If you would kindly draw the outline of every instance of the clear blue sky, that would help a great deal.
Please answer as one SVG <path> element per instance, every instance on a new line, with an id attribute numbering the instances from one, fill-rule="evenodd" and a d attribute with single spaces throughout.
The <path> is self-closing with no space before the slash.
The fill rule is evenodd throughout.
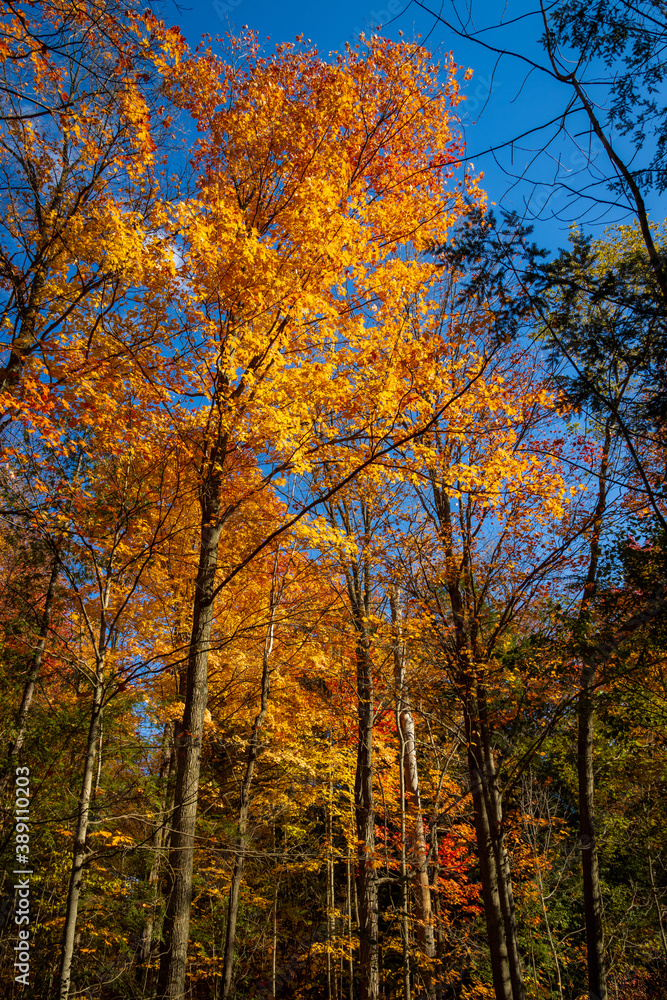
<path id="1" fill-rule="evenodd" d="M 592 166 L 587 161 L 587 140 L 575 136 L 585 128 L 584 118 L 570 120 L 570 137 L 562 136 L 545 153 L 541 151 L 545 140 L 558 130 L 555 125 L 511 143 L 514 138 L 561 115 L 571 97 L 568 89 L 516 58 L 498 55 L 489 49 L 462 38 L 431 14 L 437 11 L 456 28 L 475 31 L 476 37 L 490 46 L 509 48 L 544 65 L 545 57 L 538 41 L 542 31 L 541 19 L 534 13 L 535 4 L 526 0 L 479 0 L 473 6 L 474 18 L 464 26 L 461 19 L 468 3 L 445 0 L 424 0 L 424 7 L 414 0 L 377 0 L 374 4 L 349 0 L 292 0 L 275 4 L 262 0 L 192 0 L 177 6 L 172 0 L 163 0 L 162 11 L 166 21 L 178 25 L 192 46 L 205 34 L 220 35 L 246 25 L 257 31 L 268 52 L 277 42 L 292 41 L 301 33 L 315 44 L 323 56 L 355 41 L 359 32 L 377 32 L 396 39 L 400 29 L 408 40 L 419 35 L 435 57 L 451 50 L 457 62 L 474 70 L 473 78 L 466 87 L 467 102 L 461 113 L 466 135 L 468 154 L 477 171 L 484 171 L 483 184 L 491 201 L 528 217 L 541 216 L 534 221 L 536 242 L 552 250 L 566 244 L 569 223 L 581 222 L 599 232 L 601 224 L 628 219 L 627 215 L 614 209 L 586 213 L 587 203 L 582 199 L 571 200 L 563 189 L 556 190 L 550 185 L 556 175 L 580 190 L 601 176 L 597 164 L 608 170 L 605 154 L 594 149 Z M 495 153 L 485 152 L 492 146 L 505 145 Z M 604 188 L 596 187 L 595 192 L 607 196 Z"/>

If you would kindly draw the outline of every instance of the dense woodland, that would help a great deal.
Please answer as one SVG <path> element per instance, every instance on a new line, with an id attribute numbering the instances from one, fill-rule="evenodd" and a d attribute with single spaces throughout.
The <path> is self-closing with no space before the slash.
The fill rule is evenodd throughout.
<path id="1" fill-rule="evenodd" d="M 120 0 L 4 0 L 0 5 L 0 299 L 2 314 L 0 525 L 1 971 L 3 996 L 62 1000 L 298 998 L 302 1000 L 656 1000 L 667 995 L 666 475 L 667 233 L 645 208 L 647 192 L 662 189 L 664 4 L 603 3 L 591 21 L 582 4 L 558 2 L 549 13 L 544 53 L 604 137 L 576 70 L 558 70 L 561 50 L 583 48 L 614 77 L 610 122 L 655 150 L 648 171 L 627 164 L 605 137 L 617 189 L 630 197 L 633 216 L 593 238 L 573 226 L 569 246 L 549 260 L 516 216 L 493 217 L 478 175 L 462 165 L 463 76 L 452 55 L 434 61 L 419 43 L 372 37 L 326 59 L 302 39 L 264 54 L 251 31 L 189 49 L 178 30 Z"/>

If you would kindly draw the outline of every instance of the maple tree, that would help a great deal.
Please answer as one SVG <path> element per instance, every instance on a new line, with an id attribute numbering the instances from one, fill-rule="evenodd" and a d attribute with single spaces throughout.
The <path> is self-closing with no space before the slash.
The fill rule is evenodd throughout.
<path id="1" fill-rule="evenodd" d="M 218 60 L 210 50 L 190 56 L 183 48 L 163 70 L 172 99 L 194 116 L 203 135 L 194 149 L 198 196 L 175 207 L 180 263 L 173 301 L 190 347 L 173 387 L 193 387 L 208 404 L 190 418 L 193 461 L 198 468 L 202 523 L 186 693 L 171 842 L 170 877 L 160 989 L 165 997 L 181 995 L 185 973 L 192 854 L 211 624 L 215 597 L 237 570 L 216 582 L 220 536 L 233 512 L 251 503 L 285 472 L 303 476 L 335 442 L 321 438 L 319 427 L 344 419 L 348 455 L 338 474 L 341 482 L 394 446 L 393 423 L 404 391 L 395 381 L 405 367 L 410 338 L 402 320 L 397 321 L 392 356 L 378 361 L 375 338 L 367 332 L 366 309 L 378 309 L 387 324 L 408 300 L 428 304 L 436 265 L 419 256 L 424 247 L 442 240 L 448 226 L 466 210 L 463 188 L 449 186 L 458 139 L 451 129 L 449 108 L 456 99 L 453 62 L 448 65 L 446 81 L 438 86 L 434 69 L 415 47 L 372 40 L 363 54 L 349 50 L 332 65 L 322 62 L 315 52 L 283 45 L 273 59 L 258 59 L 255 41 L 241 42 L 246 68 Z M 239 478 L 244 448 L 258 458 L 258 475 Z M 474 181 L 464 178 L 468 197 L 477 197 Z"/>
<path id="2" fill-rule="evenodd" d="M 100 346 L 94 342 L 95 319 L 114 308 L 127 285 L 130 272 L 141 274 L 150 260 L 150 208 L 155 192 L 151 179 L 156 143 L 165 131 L 149 113 L 158 111 L 152 91 L 141 81 L 148 78 L 144 33 L 132 7 L 95 2 L 79 4 L 51 2 L 42 4 L 6 4 L 3 9 L 0 172 L 3 223 L 1 235 L 3 348 L 7 353 L 2 375 L 5 419 L 32 418 L 44 427 L 48 408 L 48 385 L 91 374 Z M 61 335 L 79 319 L 87 323 L 87 336 L 78 344 Z"/>
<path id="3" fill-rule="evenodd" d="M 664 577 L 661 311 L 642 233 L 624 229 L 590 244 L 575 235 L 570 253 L 540 272 L 517 219 L 495 227 L 475 177 L 458 173 L 457 66 L 449 55 L 437 67 L 419 44 L 371 38 L 326 59 L 301 40 L 264 56 L 252 32 L 190 50 L 179 32 L 128 4 L 56 1 L 3 6 L 0 57 L 3 337 L 0 568 L 0 725 L 8 737 L 1 781 L 9 792 L 15 767 L 29 764 L 33 786 L 31 972 L 36 996 L 270 997 L 459 1000 L 577 997 L 586 986 L 637 1000 L 660 988 L 661 970 L 647 966 L 665 951 L 664 773 L 662 617 L 632 612 L 650 604 Z M 3 807 L 2 969 L 13 979 L 13 813 Z M 543 282 L 538 301 L 505 267 L 507 245 Z M 626 836 L 647 842 L 646 856 L 629 864 Z M 594 837 L 578 876 L 576 843 Z M 566 353 L 578 371 L 553 370 Z"/>

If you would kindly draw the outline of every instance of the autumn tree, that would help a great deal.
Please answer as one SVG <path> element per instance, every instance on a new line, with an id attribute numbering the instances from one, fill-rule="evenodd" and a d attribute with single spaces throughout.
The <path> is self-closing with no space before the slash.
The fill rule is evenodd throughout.
<path id="1" fill-rule="evenodd" d="M 395 350 L 382 365 L 374 363 L 377 325 L 368 330 L 367 311 L 380 302 L 387 317 L 409 297 L 427 300 L 435 266 L 418 255 L 466 210 L 462 189 L 450 186 L 458 139 L 450 118 L 457 92 L 451 62 L 441 85 L 427 57 L 414 47 L 373 40 L 359 52 L 350 50 L 328 65 L 313 51 L 284 45 L 273 58 L 260 59 L 253 39 L 238 43 L 245 62 L 223 62 L 209 50 L 189 56 L 184 47 L 161 68 L 173 101 L 193 116 L 202 135 L 194 151 L 198 197 L 174 206 L 172 216 L 180 263 L 172 301 L 188 351 L 172 377 L 175 390 L 195 393 L 202 404 L 186 418 L 184 433 L 198 475 L 202 516 L 185 708 L 181 731 L 159 995 L 180 996 L 184 988 L 192 859 L 212 617 L 216 594 L 268 541 L 246 549 L 239 537 L 239 562 L 224 574 L 217 574 L 220 539 L 231 517 L 287 474 L 305 475 L 332 441 L 320 429 L 328 424 L 349 449 L 338 475 L 339 484 L 395 446 L 392 422 L 404 390 L 395 387 L 395 370 L 408 362 L 409 336 L 397 337 Z M 257 457 L 256 473 L 250 477 L 240 474 L 249 453 Z M 293 523 L 319 503 L 316 497 L 294 513 Z M 470 198 L 480 197 L 471 179 L 465 178 Z"/>
<path id="2" fill-rule="evenodd" d="M 540 421 L 548 420 L 549 400 L 534 360 L 504 351 L 466 400 L 466 411 L 450 408 L 429 437 L 421 438 L 416 453 L 414 488 L 425 512 L 414 528 L 413 552 L 405 550 L 411 590 L 424 612 L 423 640 L 432 643 L 462 708 L 463 721 L 494 988 L 498 1000 L 524 998 L 525 992 L 507 845 L 507 813 L 503 798 L 503 764 L 496 736 L 499 689 L 512 681 L 503 676 L 501 650 L 521 614 L 534 614 L 534 603 L 549 592 L 549 578 L 568 548 L 553 533 L 552 523 L 561 521 L 568 492 L 560 471 L 539 455 Z"/>
<path id="3" fill-rule="evenodd" d="M 493 221 L 472 175 L 455 176 L 463 149 L 455 116 L 459 95 L 451 56 L 437 69 L 420 46 L 373 38 L 324 59 L 300 40 L 264 57 L 252 33 L 190 51 L 178 31 L 126 5 L 54 2 L 4 6 L 0 88 L 4 342 L 0 551 L 0 678 L 8 764 L 35 762 L 35 894 L 41 892 L 35 990 L 111 996 L 155 992 L 161 999 L 293 992 L 304 998 L 490 996 L 505 1000 L 580 990 L 585 981 L 582 922 L 588 930 L 589 988 L 638 998 L 662 981 L 654 964 L 667 940 L 662 790 L 664 779 L 664 319 L 660 281 L 640 224 L 593 242 L 575 232 L 570 251 L 545 267 L 518 218 Z M 547 48 L 559 73 L 580 4 L 556 4 Z M 601 8 L 601 23 L 619 26 L 625 48 L 637 13 L 617 4 Z M 617 58 L 583 14 L 598 60 Z M 0 923 L 13 920 L 10 858 Z M 645 104 L 637 126 L 658 127 L 658 109 Z M 620 929 L 602 939 L 601 905 Z M 5 810 L 2 830 L 6 858 L 14 818 Z M 13 944 L 4 943 L 0 960 L 10 970 Z M 659 257 L 665 234 L 649 225 Z M 632 858 L 630 838 L 648 846 Z"/>
<path id="4" fill-rule="evenodd" d="M 133 6 L 104 3 L 7 4 L 2 11 L 0 185 L 3 219 L 0 240 L 4 366 L 2 370 L 2 423 L 4 455 L 10 464 L 16 456 L 24 474 L 26 453 L 32 457 L 32 482 L 42 473 L 48 482 L 52 463 L 65 463 L 81 444 L 67 432 L 68 422 L 82 427 L 98 406 L 95 390 L 111 372 L 105 362 L 127 352 L 122 324 L 111 333 L 108 325 L 127 303 L 128 285 L 161 269 L 159 241 L 151 246 L 150 225 L 145 223 L 156 195 L 151 177 L 158 129 L 150 121 L 149 108 L 156 111 L 155 94 L 144 82 L 151 45 Z M 16 483 L 4 478 L 11 510 L 50 552 L 51 582 L 47 586 L 39 639 L 21 701 L 14 752 L 23 739 L 48 634 L 53 592 L 62 569 L 61 546 L 67 542 L 61 526 L 16 492 Z M 111 396 L 103 390 L 100 395 L 100 422 Z"/>
<path id="5" fill-rule="evenodd" d="M 621 488 L 625 515 L 632 511 L 664 526 L 664 511 L 660 498 L 662 483 L 662 440 L 658 421 L 664 318 L 657 283 L 638 225 L 608 232 L 602 240 L 588 240 L 579 232 L 572 232 L 571 247 L 545 270 L 551 277 L 543 334 L 551 349 L 563 397 L 586 414 L 592 435 L 600 440 L 597 501 L 577 623 L 573 629 L 582 663 L 578 723 L 578 768 L 580 829 L 590 991 L 604 999 L 607 995 L 604 948 L 603 908 L 596 837 L 593 762 L 593 724 L 596 685 L 606 668 L 606 656 L 596 649 L 596 643 L 613 622 L 624 640 L 642 625 L 630 612 L 622 626 L 615 614 L 601 622 L 594 612 L 602 544 L 614 528 L 609 492 L 613 481 L 616 494 Z"/>
<path id="6" fill-rule="evenodd" d="M 132 5 L 98 2 L 75 4 L 57 2 L 40 4 L 6 4 L 1 14 L 3 27 L 0 113 L 2 132 L 0 167 L 3 226 L 0 241 L 3 292 L 2 307 L 5 360 L 2 377 L 5 419 L 42 410 L 47 383 L 58 383 L 68 368 L 82 376 L 91 366 L 93 330 L 87 356 L 69 352 L 60 335 L 90 296 L 112 310 L 121 296 L 128 265 L 140 268 L 150 234 L 143 222 L 156 191 L 149 175 L 154 164 L 158 128 L 149 116 L 155 105 L 155 93 L 142 80 L 149 80 L 151 44 Z"/>
<path id="7" fill-rule="evenodd" d="M 380 544 L 381 526 L 386 528 L 390 522 L 391 508 L 397 503 L 396 488 L 382 476 L 376 477 L 372 473 L 357 478 L 351 489 L 341 490 L 326 506 L 326 516 L 333 533 L 333 547 L 337 557 L 332 566 L 344 579 L 345 604 L 353 636 L 356 679 L 358 739 L 354 788 L 354 804 L 358 850 L 360 963 L 362 996 L 379 996 L 379 879 L 376 846 L 376 814 L 375 725 L 383 684 L 378 668 L 377 631 L 376 623 L 382 594 L 379 588 L 377 551 Z M 392 496 L 387 503 L 386 491 Z"/>

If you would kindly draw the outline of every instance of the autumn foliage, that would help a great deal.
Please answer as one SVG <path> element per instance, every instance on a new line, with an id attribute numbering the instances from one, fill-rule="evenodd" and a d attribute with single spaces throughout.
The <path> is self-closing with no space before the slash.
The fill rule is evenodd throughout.
<path id="1" fill-rule="evenodd" d="M 152 14 L 113 0 L 2 5 L 0 180 L 1 389 L 0 665 L 3 813 L 2 967 L 10 996 L 117 998 L 327 997 L 521 1000 L 584 995 L 592 942 L 580 933 L 589 898 L 580 885 L 576 858 L 582 775 L 591 760 L 602 776 L 601 883 L 609 913 L 629 912 L 623 939 L 607 942 L 607 975 L 628 998 L 659 995 L 665 876 L 660 799 L 665 761 L 660 612 L 634 623 L 627 608 L 663 580 L 660 502 L 638 496 L 643 477 L 657 490 L 664 447 L 659 434 L 642 448 L 640 472 L 597 426 L 576 427 L 582 404 L 552 373 L 543 309 L 517 305 L 525 330 L 508 337 L 497 320 L 509 301 L 469 293 L 460 246 L 491 227 L 478 177 L 461 167 L 458 68 L 451 53 L 437 65 L 421 45 L 372 37 L 325 58 L 301 39 L 266 55 L 253 34 L 204 41 L 196 51 Z M 15 867 L 30 858 L 30 977 L 14 978 Z M 30 773 L 30 850 L 19 850 L 13 799 L 17 767 Z M 599 248 L 599 270 L 628 268 L 640 252 L 632 233 L 622 232 Z M 640 525 L 602 564 L 602 537 L 618 515 Z M 551 332 L 567 327 L 574 304 L 553 287 Z M 629 879 L 622 874 L 630 834 L 648 845 Z M 592 647 L 607 642 L 608 663 L 593 662 Z M 650 750 L 643 770 L 631 754 L 637 745 Z M 591 743 L 582 765 L 583 708 Z M 636 365 L 633 401 L 644 393 Z"/>

